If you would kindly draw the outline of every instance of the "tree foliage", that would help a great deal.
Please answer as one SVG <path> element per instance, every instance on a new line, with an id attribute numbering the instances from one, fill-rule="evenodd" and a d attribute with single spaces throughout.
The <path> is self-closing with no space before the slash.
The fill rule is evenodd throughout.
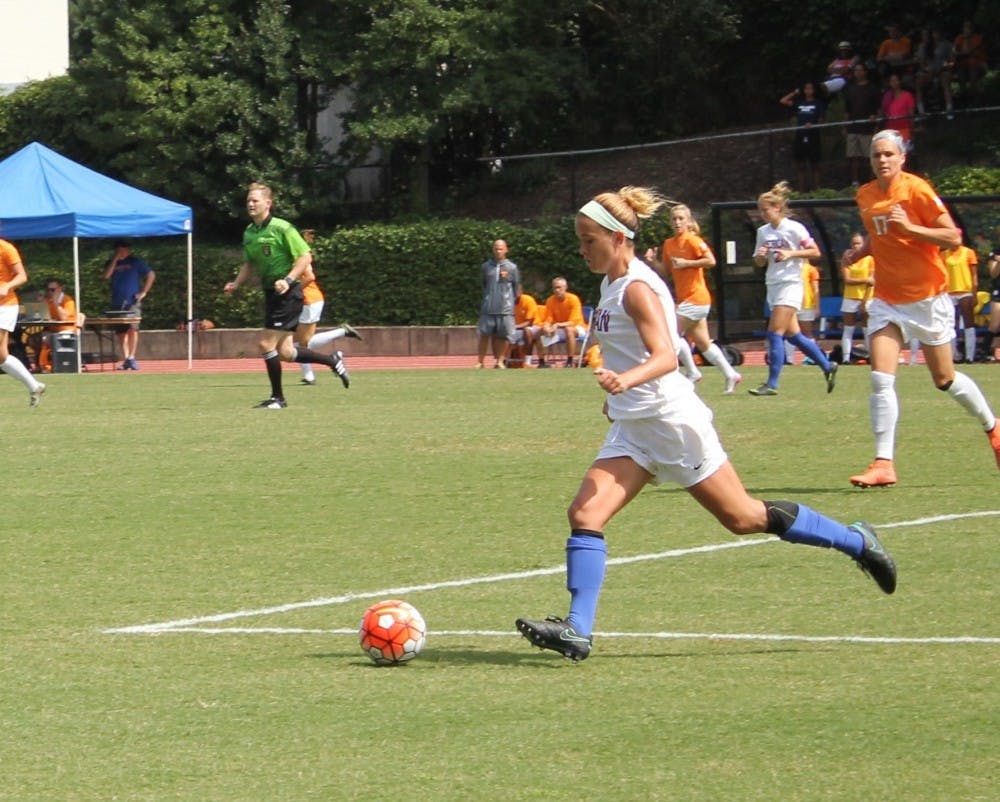
<path id="1" fill-rule="evenodd" d="M 890 20 L 910 30 L 938 22 L 950 33 L 971 17 L 987 32 L 1000 23 L 1000 6 L 980 0 L 937 0 L 905 5 L 889 0 L 808 0 L 796 7 L 731 0 L 689 0 L 685 4 L 621 0 L 295 0 L 71 0 L 71 68 L 68 76 L 32 84 L 0 101 L 0 152 L 10 152 L 36 139 L 113 176 L 192 205 L 200 227 L 229 227 L 242 215 L 242 189 L 249 180 L 264 179 L 276 187 L 285 215 L 329 220 L 337 181 L 347 168 L 380 153 L 394 198 L 393 210 L 426 211 L 432 190 L 440 197 L 482 171 L 475 159 L 492 155 L 608 146 L 671 138 L 722 127 L 760 124 L 788 114 L 776 99 L 805 79 L 820 79 L 838 41 L 845 38 L 871 58 Z M 316 114 L 336 92 L 351 92 L 354 102 L 342 119 L 346 135 L 335 158 L 326 152 Z"/>

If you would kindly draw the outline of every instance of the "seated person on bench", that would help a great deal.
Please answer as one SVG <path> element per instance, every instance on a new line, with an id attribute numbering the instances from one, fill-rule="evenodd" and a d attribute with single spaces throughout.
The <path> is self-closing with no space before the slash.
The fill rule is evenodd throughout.
<path id="1" fill-rule="evenodd" d="M 52 372 L 52 353 L 56 336 L 60 333 L 68 332 L 75 333 L 83 328 L 84 316 L 77 313 L 75 299 L 64 292 L 64 285 L 58 279 L 50 278 L 45 281 L 45 298 L 48 309 L 48 316 L 50 320 L 61 321 L 59 325 L 54 324 L 46 327 L 43 340 L 37 360 L 39 370 L 45 372 Z"/>

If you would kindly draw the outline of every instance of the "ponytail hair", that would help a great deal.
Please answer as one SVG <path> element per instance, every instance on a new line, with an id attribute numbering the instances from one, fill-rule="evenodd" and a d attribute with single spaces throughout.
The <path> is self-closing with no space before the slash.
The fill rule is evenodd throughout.
<path id="1" fill-rule="evenodd" d="M 758 196 L 758 203 L 763 203 L 769 205 L 776 205 L 784 212 L 786 212 L 788 200 L 791 193 L 791 188 L 787 181 L 780 181 L 769 190 L 763 193 Z"/>

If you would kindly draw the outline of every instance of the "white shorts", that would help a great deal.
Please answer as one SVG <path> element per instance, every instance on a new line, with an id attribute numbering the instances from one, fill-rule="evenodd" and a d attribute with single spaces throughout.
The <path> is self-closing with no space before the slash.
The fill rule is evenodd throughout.
<path id="1" fill-rule="evenodd" d="M 711 305 L 702 305 L 686 302 L 682 302 L 675 307 L 677 315 L 693 321 L 705 320 L 709 316 Z"/>
<path id="2" fill-rule="evenodd" d="M 801 281 L 788 281 L 766 285 L 768 307 L 782 306 L 791 307 L 797 311 L 801 310 L 804 293 L 804 288 Z"/>
<path id="3" fill-rule="evenodd" d="M 20 308 L 18 304 L 5 304 L 0 306 L 0 330 L 5 330 L 12 333 L 16 327 L 17 321 L 19 316 Z"/>
<path id="4" fill-rule="evenodd" d="M 516 328 L 510 341 L 512 344 L 523 345 L 525 342 L 525 333 L 526 329 L 522 328 Z M 528 326 L 527 330 L 537 337 L 537 335 L 540 330 L 540 326 Z"/>
<path id="5" fill-rule="evenodd" d="M 925 345 L 934 346 L 950 343 L 954 338 L 955 319 L 954 306 L 949 295 L 944 293 L 931 298 L 911 303 L 894 305 L 877 298 L 871 300 L 868 307 L 868 321 L 865 332 L 870 335 L 892 324 L 898 327 L 905 342 L 915 339 Z"/>
<path id="6" fill-rule="evenodd" d="M 860 299 L 845 299 L 842 300 L 840 311 L 843 313 L 853 313 L 864 312 L 865 302 Z"/>
<path id="7" fill-rule="evenodd" d="M 692 394 L 690 401 L 675 404 L 660 417 L 618 420 L 612 423 L 604 443 L 598 452 L 597 459 L 606 459 L 627 457 L 652 475 L 652 484 L 671 482 L 687 488 L 699 483 L 719 470 L 728 459 L 712 423 L 712 413 L 697 396 Z"/>
<path id="8" fill-rule="evenodd" d="M 568 329 L 565 327 L 560 327 L 550 336 L 542 335 L 541 342 L 543 346 L 548 347 L 557 343 L 566 342 Z M 575 332 L 577 337 L 584 337 L 587 332 L 587 328 L 582 326 L 575 326 Z"/>
<path id="9" fill-rule="evenodd" d="M 814 308 L 804 309 L 797 312 L 797 319 L 801 321 L 815 321 L 817 317 L 816 309 Z"/>
<path id="10" fill-rule="evenodd" d="M 324 301 L 318 301 L 311 304 L 303 305 L 298 321 L 301 324 L 314 324 L 320 321 L 324 306 Z"/>

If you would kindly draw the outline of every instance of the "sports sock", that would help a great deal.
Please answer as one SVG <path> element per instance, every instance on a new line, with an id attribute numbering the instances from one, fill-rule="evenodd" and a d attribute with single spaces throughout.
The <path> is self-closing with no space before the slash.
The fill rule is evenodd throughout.
<path id="1" fill-rule="evenodd" d="M 875 436 L 875 458 L 891 460 L 894 458 L 894 436 L 899 413 L 898 398 L 894 389 L 895 375 L 872 370 L 871 378 L 870 411 L 872 432 Z"/>
<path id="2" fill-rule="evenodd" d="M 770 502 L 765 501 L 768 521 L 767 532 L 789 542 L 825 548 L 833 548 L 855 558 L 861 554 L 864 544 L 864 538 L 860 533 L 839 522 L 825 516 L 805 505 L 782 501 Z"/>
<path id="3" fill-rule="evenodd" d="M 767 384 L 771 387 L 776 389 L 778 386 L 778 381 L 784 362 L 785 352 L 783 336 L 775 332 L 768 331 L 766 336 L 768 351 L 768 362 L 769 372 Z"/>
<path id="4" fill-rule="evenodd" d="M 322 364 L 328 367 L 332 367 L 336 364 L 336 360 L 333 356 L 322 354 L 305 347 L 296 347 L 292 361 L 302 363 L 315 363 Z"/>
<path id="5" fill-rule="evenodd" d="M 965 360 L 967 362 L 973 361 L 975 357 L 976 345 L 976 331 L 975 327 L 965 327 L 964 332 Z"/>
<path id="6" fill-rule="evenodd" d="M 968 376 L 960 372 L 956 372 L 954 381 L 945 389 L 951 397 L 955 399 L 963 408 L 979 420 L 985 431 L 990 431 L 995 424 L 996 420 L 982 392 L 976 383 Z"/>
<path id="7" fill-rule="evenodd" d="M 842 355 L 841 359 L 843 364 L 850 364 L 851 355 L 853 343 L 853 339 L 855 328 L 854 326 L 845 324 L 843 330 L 841 340 Z"/>
<path id="8" fill-rule="evenodd" d="M 342 327 L 332 329 L 314 334 L 310 339 L 307 347 L 310 349 L 317 349 L 345 336 L 346 332 Z"/>
<path id="9" fill-rule="evenodd" d="M 816 342 L 816 341 L 800 333 L 796 333 L 786 339 L 802 351 L 818 365 L 825 373 L 830 370 L 831 364 L 825 354 Z"/>
<path id="10" fill-rule="evenodd" d="M 785 351 L 785 364 L 794 364 L 795 347 L 787 338 L 784 343 Z"/>
<path id="11" fill-rule="evenodd" d="M 573 529 L 566 543 L 567 565 L 567 588 L 571 594 L 571 602 L 567 621 L 580 635 L 591 636 L 599 597 L 605 574 L 607 551 L 606 543 L 601 533 L 582 529 Z"/>
<path id="12" fill-rule="evenodd" d="M 303 379 L 310 381 L 315 381 L 315 375 L 311 363 L 306 363 L 302 362 L 304 363 L 300 363 Z"/>
<path id="13" fill-rule="evenodd" d="M 984 348 L 984 355 L 986 359 L 990 359 L 994 357 L 994 348 L 993 344 L 996 333 L 988 329 L 984 334 L 983 346 Z"/>
<path id="14" fill-rule="evenodd" d="M 724 377 L 728 379 L 735 376 L 736 372 L 728 361 L 723 351 L 716 343 L 712 342 L 704 352 L 703 355 L 708 362 L 714 365 L 723 373 Z"/>
<path id="15" fill-rule="evenodd" d="M 262 355 L 264 360 L 268 376 L 271 386 L 271 397 L 278 399 L 283 399 L 282 380 L 282 372 L 281 361 L 277 351 L 273 349 Z"/>
<path id="16" fill-rule="evenodd" d="M 16 378 L 24 384 L 31 391 L 38 389 L 39 383 L 32 376 L 30 372 L 21 361 L 12 355 L 8 354 L 6 360 L 0 364 L 0 370 Z"/>
<path id="17" fill-rule="evenodd" d="M 685 369 L 690 375 L 697 376 L 700 372 L 693 360 L 693 355 L 687 341 L 683 336 L 679 336 L 677 353 Z"/>
<path id="18" fill-rule="evenodd" d="M 911 339 L 909 344 L 910 348 L 910 364 L 914 366 L 917 362 L 920 349 L 920 342 L 916 339 Z"/>

